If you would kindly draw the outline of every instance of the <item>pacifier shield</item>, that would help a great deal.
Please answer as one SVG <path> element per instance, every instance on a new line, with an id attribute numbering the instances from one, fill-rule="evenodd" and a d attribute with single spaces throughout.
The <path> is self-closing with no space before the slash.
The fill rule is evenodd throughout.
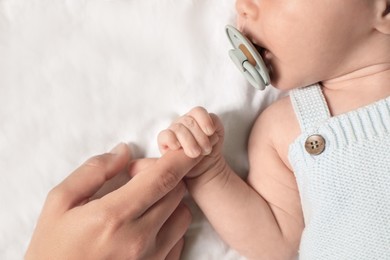
<path id="1" fill-rule="evenodd" d="M 243 35 L 237 29 L 230 25 L 226 25 L 226 31 L 227 35 L 234 49 L 229 51 L 229 54 L 232 59 L 241 72 L 242 72 L 247 80 L 256 88 L 262 90 L 270 84 L 270 77 L 266 66 L 261 56 L 252 43 Z"/>

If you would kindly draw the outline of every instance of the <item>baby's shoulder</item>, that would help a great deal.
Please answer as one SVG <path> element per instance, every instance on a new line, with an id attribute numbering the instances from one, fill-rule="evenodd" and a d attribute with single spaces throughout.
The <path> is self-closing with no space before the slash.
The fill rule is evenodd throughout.
<path id="1" fill-rule="evenodd" d="M 256 120 L 253 130 L 268 130 L 268 137 L 270 138 L 274 137 L 279 138 L 282 133 L 284 135 L 290 133 L 294 133 L 299 134 L 300 131 L 298 122 L 290 100 L 289 96 L 280 99 L 273 103 L 269 106 L 260 114 Z M 261 133 L 265 135 L 265 132 Z"/>
<path id="2" fill-rule="evenodd" d="M 272 146 L 284 160 L 287 159 L 288 147 L 298 136 L 300 133 L 300 127 L 291 103 L 289 96 L 287 96 L 273 103 L 262 112 L 256 120 L 251 135 L 251 142 L 266 142 Z"/>

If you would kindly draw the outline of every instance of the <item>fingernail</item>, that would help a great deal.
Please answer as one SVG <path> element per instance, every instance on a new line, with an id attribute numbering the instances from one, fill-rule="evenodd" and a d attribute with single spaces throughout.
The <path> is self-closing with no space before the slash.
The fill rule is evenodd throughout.
<path id="1" fill-rule="evenodd" d="M 210 136 L 214 134 L 214 129 L 210 128 L 211 127 L 206 127 L 206 133 L 209 137 Z"/>
<path id="2" fill-rule="evenodd" d="M 190 151 L 191 155 L 190 157 L 195 158 L 197 158 L 201 153 L 201 149 L 199 148 L 194 148 Z"/>
<path id="3" fill-rule="evenodd" d="M 122 142 L 118 144 L 115 147 L 110 150 L 110 153 L 113 154 L 120 154 L 123 150 L 125 144 L 126 146 L 126 144 Z"/>
<path id="4" fill-rule="evenodd" d="M 212 148 L 211 147 L 207 147 L 207 149 L 206 147 L 202 153 L 202 155 L 208 155 L 212 152 Z"/>

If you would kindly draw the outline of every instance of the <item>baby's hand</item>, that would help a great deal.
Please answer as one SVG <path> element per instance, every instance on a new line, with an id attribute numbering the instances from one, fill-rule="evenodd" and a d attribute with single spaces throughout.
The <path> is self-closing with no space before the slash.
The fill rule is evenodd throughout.
<path id="1" fill-rule="evenodd" d="M 160 152 L 163 154 L 170 150 L 177 150 L 182 148 L 188 157 L 195 158 L 201 155 L 209 155 L 213 150 L 213 146 L 222 141 L 223 135 L 223 127 L 216 115 L 208 113 L 207 110 L 201 107 L 195 107 L 189 112 L 172 123 L 170 127 L 159 134 L 158 141 Z"/>

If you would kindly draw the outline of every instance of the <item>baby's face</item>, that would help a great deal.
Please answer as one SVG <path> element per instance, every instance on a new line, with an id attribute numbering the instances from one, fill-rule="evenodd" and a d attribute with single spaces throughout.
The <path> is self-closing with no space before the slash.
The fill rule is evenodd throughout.
<path id="1" fill-rule="evenodd" d="M 368 25 L 374 14 L 372 0 L 236 0 L 236 7 L 238 14 L 238 29 L 244 33 L 253 43 L 266 49 L 261 54 L 271 73 L 271 84 L 281 89 L 289 89 L 304 86 L 337 77 L 354 69 L 356 59 L 360 59 L 354 55 L 358 50 L 356 46 L 367 38 L 366 35 L 373 29 Z"/>

